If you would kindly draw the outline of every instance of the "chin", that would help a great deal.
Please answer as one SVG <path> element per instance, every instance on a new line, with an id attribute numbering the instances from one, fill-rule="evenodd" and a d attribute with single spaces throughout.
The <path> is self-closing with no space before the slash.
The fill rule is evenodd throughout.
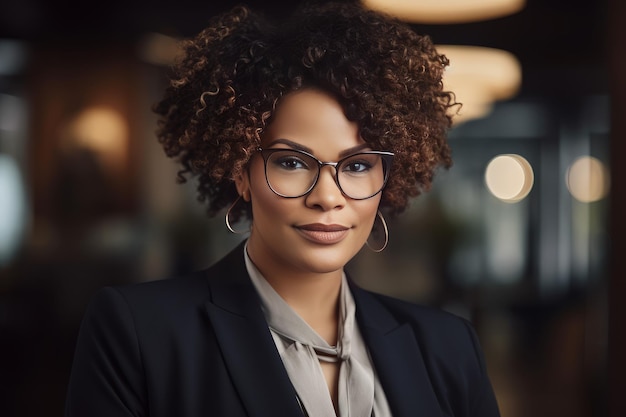
<path id="1" fill-rule="evenodd" d="M 311 272 L 318 273 L 330 273 L 344 268 L 344 266 L 356 255 L 343 249 L 333 248 L 329 248 L 325 250 L 315 250 L 315 249 L 308 251 L 306 258 L 302 260 L 303 268 Z"/>

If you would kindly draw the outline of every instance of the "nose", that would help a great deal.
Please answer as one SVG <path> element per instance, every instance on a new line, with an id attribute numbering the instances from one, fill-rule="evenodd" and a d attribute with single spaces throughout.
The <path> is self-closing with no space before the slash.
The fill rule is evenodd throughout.
<path id="1" fill-rule="evenodd" d="M 332 166 L 327 165 L 321 168 L 318 180 L 313 189 L 305 197 L 305 202 L 308 208 L 318 208 L 324 211 L 327 211 L 343 207 L 346 203 L 346 198 L 337 185 L 335 178 L 336 169 Z"/>

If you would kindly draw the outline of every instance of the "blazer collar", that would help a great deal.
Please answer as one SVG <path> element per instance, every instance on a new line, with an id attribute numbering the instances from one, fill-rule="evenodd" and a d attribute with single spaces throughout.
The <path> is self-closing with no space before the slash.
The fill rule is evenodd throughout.
<path id="1" fill-rule="evenodd" d="M 393 416 L 398 417 L 419 415 L 430 416 L 442 416 L 442 412 L 431 382 L 417 338 L 410 324 L 396 319 L 384 305 L 372 294 L 351 283 L 351 290 L 357 307 L 356 316 L 361 332 L 370 352 L 377 373 L 391 409 Z"/>
<path id="2" fill-rule="evenodd" d="M 223 356 L 233 382 L 240 396 L 249 416 L 303 416 L 296 398 L 296 394 L 277 350 L 262 312 L 257 294 L 244 267 L 243 243 L 207 271 L 210 297 L 205 306 Z"/>
<path id="3" fill-rule="evenodd" d="M 277 350 L 260 306 L 259 299 L 245 268 L 243 249 L 245 243 L 241 244 L 207 271 L 210 297 L 205 306 L 226 363 L 234 383 L 250 416 L 303 416 L 296 399 L 296 394 Z M 441 416 L 441 411 L 427 372 L 423 356 L 412 328 L 409 324 L 397 320 L 377 298 L 350 282 L 356 305 L 356 318 L 370 353 L 394 417 L 413 416 L 417 414 L 428 416 Z"/>

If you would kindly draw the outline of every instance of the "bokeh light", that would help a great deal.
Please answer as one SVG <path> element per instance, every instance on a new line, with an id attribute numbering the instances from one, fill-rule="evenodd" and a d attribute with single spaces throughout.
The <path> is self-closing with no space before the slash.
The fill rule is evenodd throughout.
<path id="1" fill-rule="evenodd" d="M 608 193 L 610 180 L 607 167 L 600 161 L 596 158 L 588 156 L 584 156 L 577 159 L 569 168 L 566 174 L 566 184 L 569 191 L 576 200 L 587 203 L 597 201 L 603 199 Z"/>
<path id="2" fill-rule="evenodd" d="M 527 160 L 520 155 L 512 154 L 498 155 L 490 161 L 485 172 L 485 182 L 490 192 L 497 198 L 505 202 L 514 203 L 522 200 L 528 195 L 532 188 L 534 181 L 534 174 L 531 166 Z"/>
<path id="3" fill-rule="evenodd" d="M 0 154 L 0 266 L 7 264 L 15 254 L 19 248 L 25 231 L 27 218 L 27 208 L 26 193 L 23 179 L 16 161 L 8 155 Z"/>
<path id="4" fill-rule="evenodd" d="M 93 151 L 107 167 L 117 171 L 126 159 L 127 155 L 129 136 L 129 126 L 124 116 L 119 112 L 111 108 L 103 106 L 87 107 L 65 126 L 63 135 L 62 146 L 67 148 L 80 147 Z"/>

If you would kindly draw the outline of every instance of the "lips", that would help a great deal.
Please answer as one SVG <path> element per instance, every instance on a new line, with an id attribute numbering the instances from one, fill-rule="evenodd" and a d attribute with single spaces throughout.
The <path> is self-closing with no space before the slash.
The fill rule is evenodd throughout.
<path id="1" fill-rule="evenodd" d="M 315 243 L 322 244 L 332 244 L 337 243 L 344 239 L 347 234 L 348 234 L 349 228 L 345 226 L 334 224 L 326 224 L 316 223 L 314 224 L 308 224 L 294 227 L 307 239 Z"/>

